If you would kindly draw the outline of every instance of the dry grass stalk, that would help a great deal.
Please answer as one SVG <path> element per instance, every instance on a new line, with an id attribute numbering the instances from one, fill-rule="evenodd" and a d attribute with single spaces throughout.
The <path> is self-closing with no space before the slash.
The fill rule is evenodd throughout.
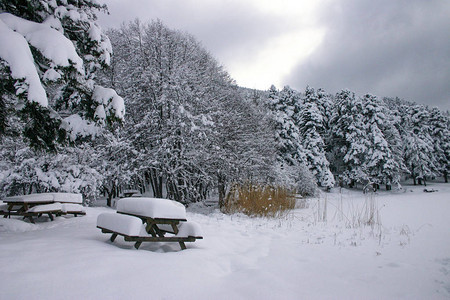
<path id="1" fill-rule="evenodd" d="M 227 195 L 225 205 L 223 209 L 225 213 L 236 213 L 240 212 L 253 217 L 270 217 L 274 218 L 281 217 L 291 210 L 295 208 L 296 199 L 295 196 L 295 191 L 279 186 L 265 185 L 250 183 L 246 183 L 242 184 L 234 184 Z"/>

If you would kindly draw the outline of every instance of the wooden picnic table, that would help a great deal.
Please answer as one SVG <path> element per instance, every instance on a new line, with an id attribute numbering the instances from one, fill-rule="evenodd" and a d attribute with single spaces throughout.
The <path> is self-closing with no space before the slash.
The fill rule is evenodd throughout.
<path id="1" fill-rule="evenodd" d="M 33 216 L 39 217 L 44 214 L 48 215 L 51 221 L 53 221 L 55 215 L 62 214 L 62 204 L 57 200 L 70 204 L 79 204 L 81 197 L 77 197 L 76 194 L 62 193 L 42 193 L 40 194 L 32 194 L 21 196 L 8 197 L 2 200 L 6 205 L 6 209 L 1 210 L 0 213 L 6 218 L 13 216 L 21 216 L 25 219 L 28 218 L 32 224 L 34 222 Z M 67 197 L 68 196 L 75 195 L 74 202 L 66 201 L 68 199 L 55 199 L 55 196 L 62 195 Z M 73 214 L 85 214 L 85 212 L 77 211 Z"/>
<path id="2" fill-rule="evenodd" d="M 118 235 L 122 235 L 125 241 L 131 241 L 135 242 L 135 248 L 138 249 L 142 242 L 178 242 L 182 250 L 186 249 L 185 242 L 195 242 L 196 239 L 203 239 L 198 235 L 179 235 L 179 230 L 181 226 L 193 226 L 192 222 L 187 222 L 185 209 L 183 205 L 174 201 L 165 199 L 147 198 L 130 198 L 119 200 L 116 214 L 111 214 L 98 218 L 109 218 L 115 220 L 114 215 L 117 215 L 117 222 L 129 222 L 134 223 L 133 219 L 136 220 L 140 219 L 139 223 L 143 226 L 145 225 L 145 230 L 146 234 L 142 235 L 135 231 L 131 234 L 125 232 L 119 228 L 114 229 L 108 226 L 108 222 L 99 221 L 97 227 L 101 229 L 103 233 L 111 233 L 112 235 L 110 239 L 112 243 Z M 128 219 L 120 216 L 128 216 Z M 168 236 L 165 234 L 173 234 Z"/>
<path id="3" fill-rule="evenodd" d="M 46 213 L 53 222 L 54 218 L 53 214 L 57 213 L 61 209 L 53 209 L 49 208 L 49 209 L 36 212 L 28 212 L 34 207 L 52 204 L 55 202 L 47 200 L 37 201 L 31 201 L 15 199 L 13 200 L 9 200 L 5 199 L 4 202 L 8 205 L 7 210 L 4 214 L 4 218 L 9 218 L 13 215 L 22 216 L 29 219 L 31 223 L 35 223 L 34 222 L 33 216 L 39 216 Z"/>

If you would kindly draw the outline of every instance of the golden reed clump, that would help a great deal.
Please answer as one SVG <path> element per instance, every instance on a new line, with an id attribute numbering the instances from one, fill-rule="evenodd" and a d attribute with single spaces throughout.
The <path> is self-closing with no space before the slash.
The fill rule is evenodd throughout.
<path id="1" fill-rule="evenodd" d="M 269 217 L 274 218 L 281 217 L 291 210 L 295 208 L 296 198 L 295 190 L 291 190 L 284 187 L 278 186 L 258 184 L 248 182 L 240 184 L 233 184 L 225 199 L 225 204 L 221 211 L 228 213 L 236 213 L 240 212 L 252 217 Z"/>

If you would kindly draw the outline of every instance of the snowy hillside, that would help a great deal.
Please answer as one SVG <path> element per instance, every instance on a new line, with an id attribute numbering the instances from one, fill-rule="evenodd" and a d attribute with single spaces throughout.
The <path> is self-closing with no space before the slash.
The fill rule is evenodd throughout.
<path id="1" fill-rule="evenodd" d="M 253 219 L 240 215 L 225 215 L 211 208 L 191 207 L 186 218 L 201 224 L 205 239 L 187 245 L 188 250 L 180 251 L 177 243 L 144 243 L 138 251 L 120 237 L 113 243 L 109 242 L 109 235 L 102 234 L 95 226 L 97 215 L 113 209 L 101 207 L 88 208 L 86 217 L 59 217 L 53 223 L 42 220 L 34 225 L 18 219 L 0 219 L 0 299 L 48 298 L 53 299 L 134 299 L 142 297 L 149 299 L 447 299 L 450 295 L 450 187 L 445 184 L 433 184 L 427 188 L 439 191 L 431 193 L 423 193 L 423 187 L 405 186 L 405 192 L 382 192 L 375 196 L 375 207 L 379 217 L 373 226 L 355 226 L 354 220 L 363 217 L 364 205 L 370 199 L 358 192 L 344 190 L 322 195 L 320 199 L 310 199 L 308 209 L 297 209 L 290 215 L 281 220 Z M 326 196 L 327 200 L 326 215 L 322 214 Z"/>

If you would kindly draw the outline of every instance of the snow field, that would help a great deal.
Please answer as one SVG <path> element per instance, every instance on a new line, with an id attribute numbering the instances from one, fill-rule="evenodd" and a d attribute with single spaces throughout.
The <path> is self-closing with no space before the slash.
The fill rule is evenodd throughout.
<path id="1" fill-rule="evenodd" d="M 103 234 L 96 227 L 97 216 L 102 213 L 115 211 L 108 208 L 88 208 L 86 217 L 59 217 L 53 222 L 39 222 L 35 225 L 16 219 L 0 219 L 0 299 L 46 298 L 55 299 L 131 299 L 141 297 L 156 299 L 417 299 L 449 299 L 450 293 L 450 187 L 436 184 L 437 193 L 423 193 L 423 188 L 408 187 L 405 193 L 381 193 L 376 196 L 377 208 L 380 212 L 380 226 L 351 228 L 338 219 L 335 209 L 340 201 L 340 193 L 327 194 L 327 222 L 317 222 L 313 198 L 308 209 L 299 209 L 282 219 L 252 219 L 242 215 L 225 215 L 215 210 L 205 215 L 198 206 L 188 209 L 187 218 L 201 225 L 204 239 L 187 244 L 188 249 L 180 252 L 177 243 L 143 243 L 139 250 L 135 250 L 132 243 L 126 242 L 119 236 L 113 244 L 109 242 L 110 235 Z M 361 193 L 343 190 L 343 208 L 361 205 L 365 199 Z"/>

